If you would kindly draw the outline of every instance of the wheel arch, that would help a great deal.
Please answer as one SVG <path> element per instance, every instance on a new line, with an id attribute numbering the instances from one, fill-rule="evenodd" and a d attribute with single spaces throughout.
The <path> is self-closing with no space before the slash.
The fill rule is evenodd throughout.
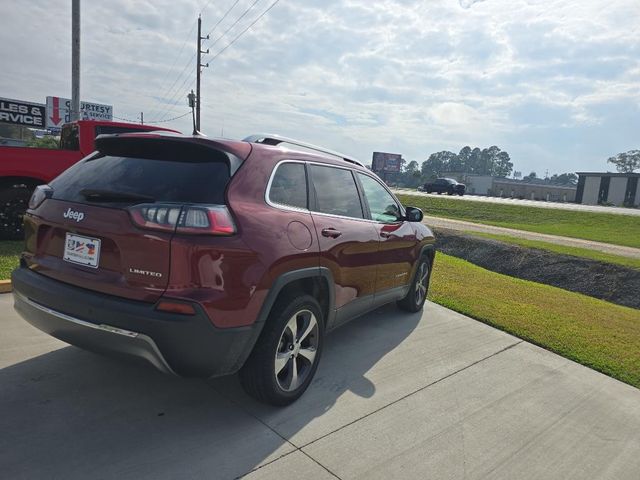
<path id="1" fill-rule="evenodd" d="M 277 277 L 269 291 L 258 316 L 255 322 L 264 324 L 277 301 L 286 296 L 298 292 L 313 295 L 318 301 L 325 316 L 325 327 L 331 323 L 332 313 L 334 311 L 335 299 L 333 276 L 328 268 L 320 267 L 312 267 L 292 271 L 284 273 Z"/>

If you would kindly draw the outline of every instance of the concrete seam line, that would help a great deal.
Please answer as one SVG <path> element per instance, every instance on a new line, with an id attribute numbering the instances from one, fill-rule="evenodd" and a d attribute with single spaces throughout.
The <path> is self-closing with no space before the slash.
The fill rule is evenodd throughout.
<path id="1" fill-rule="evenodd" d="M 407 398 L 447 379 L 474 366 L 506 351 L 524 342 L 524 340 L 520 340 L 503 348 L 498 351 L 480 359 L 445 376 L 413 391 L 395 400 L 344 425 L 330 432 L 323 435 L 318 438 L 298 448 L 302 449 L 305 448 L 320 440 L 356 423 L 389 407 Z"/>
<path id="2" fill-rule="evenodd" d="M 304 455 L 322 468 L 335 478 L 339 480 L 341 480 L 341 478 L 329 469 L 329 468 L 325 466 L 317 460 L 309 455 L 309 454 L 303 451 L 302 449 L 298 448 L 298 452 L 299 451 Z"/>
<path id="3" fill-rule="evenodd" d="M 242 474 L 236 477 L 234 477 L 234 480 L 238 480 L 245 477 L 250 474 L 261 469 L 278 461 L 300 450 L 296 448 L 297 449 L 295 449 L 280 456 L 272 460 Z"/>
<path id="4" fill-rule="evenodd" d="M 339 480 L 341 480 L 339 477 L 315 459 L 304 452 L 301 449 L 279 433 L 261 419 L 245 408 L 241 405 L 218 390 L 208 385 L 216 392 L 232 404 L 248 415 L 256 420 L 263 425 L 277 436 L 294 448 L 291 452 L 286 453 L 270 461 L 236 477 L 234 480 L 240 479 L 287 456 L 296 452 L 299 452 L 321 467 L 331 475 Z"/>

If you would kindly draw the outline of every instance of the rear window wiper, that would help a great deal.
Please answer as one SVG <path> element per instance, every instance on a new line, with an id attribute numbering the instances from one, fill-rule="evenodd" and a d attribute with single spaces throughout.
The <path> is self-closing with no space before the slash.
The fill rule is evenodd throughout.
<path id="1" fill-rule="evenodd" d="M 140 201 L 152 203 L 156 200 L 151 196 L 140 194 L 114 191 L 98 189 L 83 189 L 78 192 L 88 200 L 100 202 L 117 202 Z"/>

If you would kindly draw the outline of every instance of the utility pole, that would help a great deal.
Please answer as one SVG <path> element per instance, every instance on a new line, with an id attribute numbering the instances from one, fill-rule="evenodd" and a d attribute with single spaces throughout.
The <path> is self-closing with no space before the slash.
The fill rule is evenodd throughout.
<path id="1" fill-rule="evenodd" d="M 80 0 L 72 0 L 72 73 L 71 112 L 70 118 L 72 122 L 80 119 Z"/>
<path id="2" fill-rule="evenodd" d="M 200 122 L 201 100 L 201 90 L 200 86 L 201 82 L 201 68 L 205 68 L 209 66 L 208 63 L 204 65 L 201 62 L 201 54 L 209 54 L 209 49 L 202 51 L 201 46 L 201 41 L 205 39 L 209 39 L 209 34 L 205 37 L 201 37 L 201 17 L 199 14 L 198 18 L 197 47 L 197 67 L 196 98 L 196 130 L 200 133 Z"/>
<path id="3" fill-rule="evenodd" d="M 144 114 L 141 110 L 140 115 L 140 123 L 143 124 L 144 124 Z"/>

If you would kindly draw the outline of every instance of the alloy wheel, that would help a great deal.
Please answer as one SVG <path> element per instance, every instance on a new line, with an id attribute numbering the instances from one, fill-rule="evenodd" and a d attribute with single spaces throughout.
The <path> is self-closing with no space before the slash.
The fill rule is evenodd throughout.
<path id="1" fill-rule="evenodd" d="M 285 326 L 280 338 L 274 360 L 274 371 L 278 385 L 282 390 L 290 392 L 295 390 L 304 383 L 310 373 L 315 362 L 319 343 L 319 329 L 317 319 L 311 311 L 305 309 L 297 312 L 291 317 Z"/>
<path id="2" fill-rule="evenodd" d="M 417 275 L 417 279 L 415 287 L 415 292 L 416 305 L 421 305 L 425 299 L 427 290 L 429 269 L 427 264 L 423 262 L 421 264 Z"/>

